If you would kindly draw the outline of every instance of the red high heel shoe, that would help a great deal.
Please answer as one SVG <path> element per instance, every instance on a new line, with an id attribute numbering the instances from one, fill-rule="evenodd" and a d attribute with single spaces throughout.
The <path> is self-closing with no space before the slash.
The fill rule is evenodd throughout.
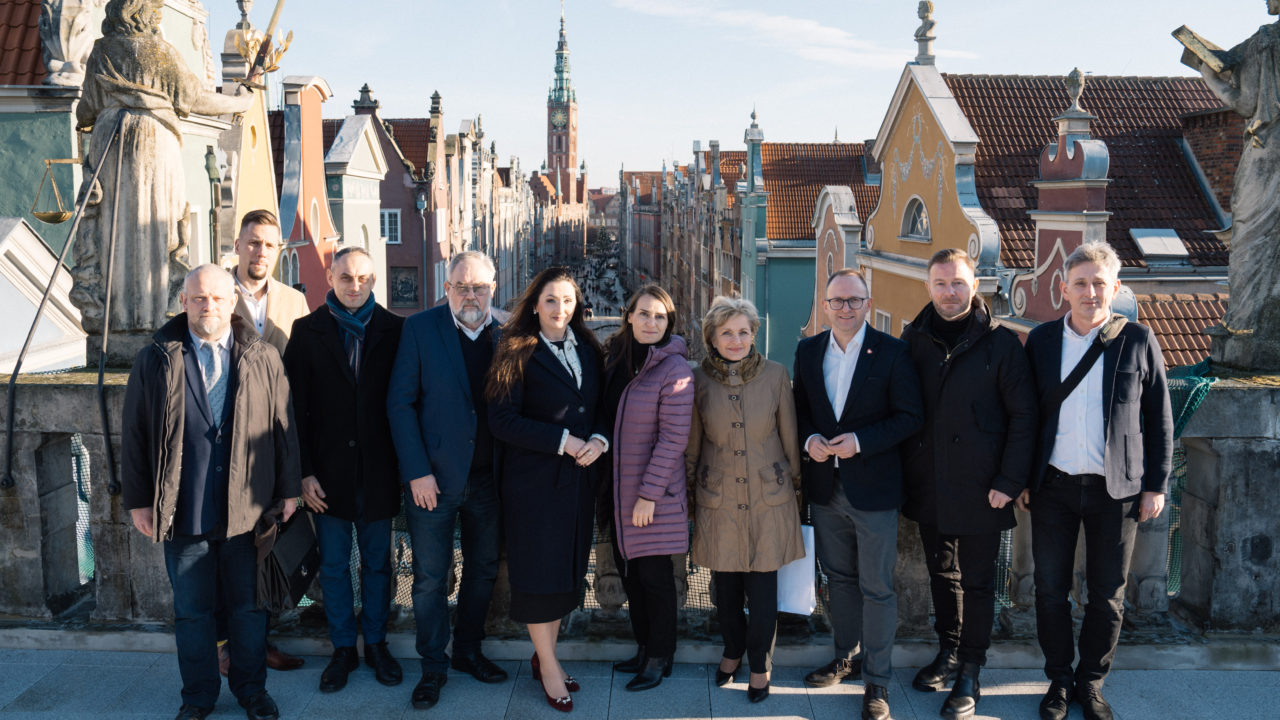
<path id="1" fill-rule="evenodd" d="M 536 651 L 530 660 L 531 671 L 532 677 L 536 680 L 541 680 L 540 662 Z M 565 688 L 570 692 L 579 692 L 581 689 L 579 682 L 570 676 L 566 675 L 564 679 Z"/>

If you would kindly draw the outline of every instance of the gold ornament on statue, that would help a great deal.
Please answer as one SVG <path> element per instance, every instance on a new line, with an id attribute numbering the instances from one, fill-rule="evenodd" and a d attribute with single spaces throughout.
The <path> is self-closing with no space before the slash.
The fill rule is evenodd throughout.
<path id="1" fill-rule="evenodd" d="M 74 213 L 64 206 L 64 202 L 56 180 L 51 171 L 54 164 L 77 164 L 83 161 L 79 158 L 65 158 L 63 159 L 45 159 L 46 170 L 37 188 L 31 209 L 31 214 L 37 219 L 50 224 L 60 224 L 70 219 Z M 40 199 L 47 181 L 52 188 L 56 209 L 49 209 L 46 202 L 45 209 L 37 209 L 40 205 Z"/>
<path id="2" fill-rule="evenodd" d="M 261 70 L 263 74 L 277 71 L 282 58 L 292 42 L 293 34 L 291 30 L 283 39 L 277 30 L 274 43 L 269 41 L 265 35 L 242 33 L 236 39 L 237 50 L 244 59 L 252 63 L 259 58 L 263 41 L 269 42 L 266 52 L 262 54 L 262 65 Z M 241 82 L 251 87 L 262 89 L 261 85 L 247 79 Z"/>

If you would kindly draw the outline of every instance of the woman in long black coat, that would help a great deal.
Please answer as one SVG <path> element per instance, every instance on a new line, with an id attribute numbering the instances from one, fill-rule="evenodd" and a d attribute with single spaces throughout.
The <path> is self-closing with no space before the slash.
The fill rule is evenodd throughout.
<path id="1" fill-rule="evenodd" d="M 597 461 L 608 448 L 607 429 L 597 414 L 601 372 L 600 344 L 584 323 L 581 291 L 563 267 L 541 271 L 522 295 L 502 332 L 486 387 L 491 432 L 501 447 L 500 489 L 511 592 L 511 619 L 526 624 L 535 648 L 533 675 L 541 680 L 548 704 L 561 711 L 573 709 L 570 692 L 578 689 L 577 682 L 565 675 L 554 653 L 561 619 L 577 606 L 592 543 Z"/>

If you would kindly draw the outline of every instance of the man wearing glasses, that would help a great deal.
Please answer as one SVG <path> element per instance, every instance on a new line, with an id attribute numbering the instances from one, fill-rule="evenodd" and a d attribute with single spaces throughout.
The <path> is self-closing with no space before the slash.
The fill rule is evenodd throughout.
<path id="1" fill-rule="evenodd" d="M 1026 486 L 1035 450 L 1038 405 L 1027 356 L 1014 332 L 997 324 L 978 290 L 974 260 L 963 250 L 953 248 L 937 251 L 928 262 L 927 279 L 930 301 L 903 333 L 922 386 L 926 422 L 921 433 L 907 442 L 903 455 L 907 500 L 902 512 L 917 523 L 929 574 L 939 649 L 936 659 L 917 673 L 912 687 L 925 692 L 942 690 L 955 681 L 940 711 L 942 717 L 957 720 L 973 717 L 980 696 L 979 671 L 985 663 L 994 621 L 997 558 L 1003 531 L 1014 527 L 1013 501 Z"/>
<path id="2" fill-rule="evenodd" d="M 893 573 L 897 557 L 898 510 L 904 496 L 898 445 L 921 428 L 923 416 L 919 385 L 905 343 L 866 325 L 873 302 L 865 278 L 855 269 L 842 269 L 830 275 L 824 302 L 830 329 L 800 341 L 797 347 L 793 380 L 798 426 L 807 458 L 801 471 L 814 525 L 817 558 L 828 579 L 829 610 L 836 655 L 831 663 L 806 675 L 806 684 L 819 687 L 834 684 L 860 671 L 864 684 L 862 719 L 889 720 L 888 689 L 892 675 L 891 655 L 898 622 Z"/>
<path id="3" fill-rule="evenodd" d="M 455 254 L 448 265 L 447 304 L 419 312 L 406 320 L 390 381 L 387 402 L 388 415 L 405 490 L 406 517 L 413 549 L 413 602 L 422 675 L 411 696 L 413 707 L 426 710 L 437 703 L 450 666 L 486 683 L 504 682 L 508 674 L 481 654 L 481 643 L 499 561 L 499 508 L 494 479 L 494 444 L 489 429 L 483 387 L 496 345 L 495 331 L 500 320 L 490 308 L 496 270 L 491 260 L 481 253 L 469 251 Z M 460 520 L 463 567 L 453 639 L 453 658 L 444 651 L 450 639 L 447 583 L 453 552 L 454 528 Z"/>

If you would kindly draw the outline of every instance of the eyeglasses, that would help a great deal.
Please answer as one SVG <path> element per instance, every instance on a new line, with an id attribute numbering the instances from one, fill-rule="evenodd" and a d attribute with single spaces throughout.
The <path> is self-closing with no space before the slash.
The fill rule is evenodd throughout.
<path id="1" fill-rule="evenodd" d="M 491 290 L 491 286 L 487 284 L 482 284 L 470 285 L 449 283 L 449 288 L 462 296 L 473 294 L 477 296 L 487 295 Z"/>
<path id="2" fill-rule="evenodd" d="M 863 306 L 869 298 L 865 297 L 848 297 L 846 298 L 826 298 L 824 301 L 828 308 L 832 310 L 839 310 L 847 307 L 853 310 L 857 310 L 863 307 Z"/>

